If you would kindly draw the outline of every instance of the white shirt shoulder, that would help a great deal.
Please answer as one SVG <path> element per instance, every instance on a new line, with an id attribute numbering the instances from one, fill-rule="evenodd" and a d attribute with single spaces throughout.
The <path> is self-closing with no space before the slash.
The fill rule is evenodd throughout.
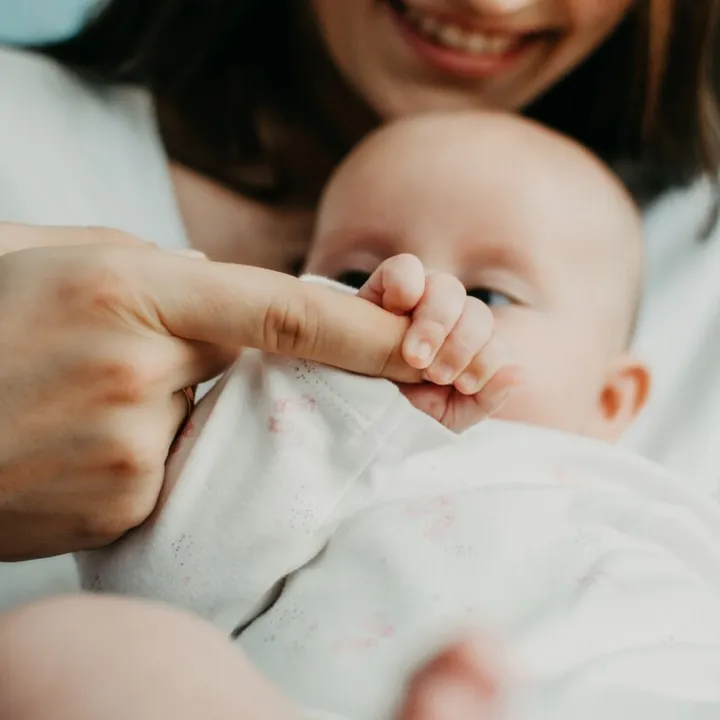
<path id="1" fill-rule="evenodd" d="M 183 247 L 186 241 L 176 204 L 165 152 L 158 131 L 152 98 L 143 89 L 129 86 L 105 87 L 94 86 L 51 59 L 35 53 L 18 49 L 0 48 L 0 220 L 19 223 L 65 225 L 97 225 L 117 228 L 165 245 Z"/>

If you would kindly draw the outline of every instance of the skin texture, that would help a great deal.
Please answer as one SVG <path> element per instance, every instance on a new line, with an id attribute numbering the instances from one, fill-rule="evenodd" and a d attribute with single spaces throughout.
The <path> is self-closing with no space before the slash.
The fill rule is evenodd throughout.
<path id="1" fill-rule="evenodd" d="M 198 619 L 160 605 L 115 598 L 84 596 L 52 599 L 0 616 L 0 717 L 16 720 L 49 720 L 56 717 L 77 720 L 227 720 L 300 720 L 301 714 L 249 664 L 240 651 L 224 635 Z"/>
<path id="2" fill-rule="evenodd" d="M 477 636 L 455 643 L 432 659 L 411 678 L 399 720 L 504 720 L 508 717 L 503 712 L 502 691 L 509 679 L 501 664 L 502 649 L 487 637 Z"/>
<path id="3" fill-rule="evenodd" d="M 78 720 L 223 720 L 308 720 L 313 717 L 294 706 L 249 664 L 239 648 L 213 627 L 192 616 L 159 604 L 120 598 L 87 595 L 46 600 L 0 616 L 0 717 L 15 720 L 50 720 L 57 717 Z M 397 720 L 500 720 L 492 713 L 501 686 L 495 650 L 487 641 L 474 640 L 454 645 L 419 669 L 409 684 L 406 703 Z"/>
<path id="4" fill-rule="evenodd" d="M 386 3 L 378 0 L 350 0 L 341 4 L 331 0 L 309 0 L 323 39 L 333 61 L 357 92 L 385 119 L 392 119 L 423 111 L 476 109 L 517 110 L 531 102 L 575 67 L 602 43 L 617 26 L 632 5 L 632 0 L 408 0 L 408 6 L 480 31 L 497 31 L 508 34 L 544 33 L 540 41 L 516 63 L 490 78 L 466 78 L 438 70 L 419 57 L 399 32 Z"/>
<path id="5" fill-rule="evenodd" d="M 348 271 L 369 274 L 390 257 L 407 252 L 419 257 L 426 269 L 456 277 L 469 291 L 477 290 L 493 311 L 458 325 L 435 359 L 426 365 L 428 378 L 439 383 L 442 366 L 451 363 L 456 382 L 467 365 L 468 347 L 475 349 L 480 337 L 493 370 L 512 363 L 522 371 L 522 386 L 516 387 L 497 416 L 610 440 L 617 439 L 645 402 L 649 383 L 647 370 L 628 355 L 626 348 L 640 292 L 642 264 L 642 225 L 636 208 L 613 175 L 581 147 L 528 121 L 500 114 L 471 112 L 459 114 L 432 114 L 390 125 L 360 146 L 334 176 L 324 196 L 308 266 L 310 272 L 342 279 Z M 447 287 L 432 290 L 433 275 L 426 285 L 433 298 L 429 316 L 413 327 L 438 350 L 437 325 L 447 331 L 458 319 L 458 294 Z M 423 281 L 406 272 L 399 275 L 410 285 Z M 437 399 L 437 388 L 415 390 Z M 405 359 L 418 366 L 406 344 Z M 484 365 L 481 352 L 476 365 Z"/>

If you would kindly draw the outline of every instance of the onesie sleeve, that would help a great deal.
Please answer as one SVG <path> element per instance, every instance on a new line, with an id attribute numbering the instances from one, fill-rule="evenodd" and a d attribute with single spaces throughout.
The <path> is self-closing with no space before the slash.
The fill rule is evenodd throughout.
<path id="1" fill-rule="evenodd" d="M 370 505 L 382 491 L 383 479 L 371 469 L 372 461 L 409 412 L 417 413 L 391 382 L 357 376 L 303 361 L 247 352 L 197 407 L 167 466 L 165 485 L 157 508 L 150 520 L 108 548 L 77 556 L 84 588 L 159 599 L 195 612 L 231 633 L 253 619 L 272 602 L 284 578 L 319 554 L 342 517 Z"/>

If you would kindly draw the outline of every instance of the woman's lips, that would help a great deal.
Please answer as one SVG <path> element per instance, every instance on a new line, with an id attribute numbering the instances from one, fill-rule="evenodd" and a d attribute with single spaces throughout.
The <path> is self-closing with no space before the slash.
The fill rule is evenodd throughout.
<path id="1" fill-rule="evenodd" d="M 515 33 L 492 31 L 482 31 L 468 25 L 408 6 L 401 0 L 386 0 L 392 15 L 405 39 L 414 51 L 430 63 L 450 73 L 472 77 L 488 77 L 506 69 L 542 38 L 542 33 Z"/>

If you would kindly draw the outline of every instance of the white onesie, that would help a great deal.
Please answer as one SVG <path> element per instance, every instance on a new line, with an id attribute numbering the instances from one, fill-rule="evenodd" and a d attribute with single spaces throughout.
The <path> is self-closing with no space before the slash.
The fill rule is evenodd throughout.
<path id="1" fill-rule="evenodd" d="M 457 436 L 412 407 L 391 383 L 249 351 L 199 405 L 168 468 L 168 483 L 152 520 L 110 548 L 78 557 L 86 588 L 162 599 L 200 614 L 236 638 L 256 665 L 302 705 L 356 720 L 391 719 L 411 670 L 464 631 L 484 628 L 506 643 L 516 681 L 507 697 L 509 720 L 713 720 L 720 718 L 720 513 L 650 464 L 610 446 L 541 429 L 490 421 Z"/>

